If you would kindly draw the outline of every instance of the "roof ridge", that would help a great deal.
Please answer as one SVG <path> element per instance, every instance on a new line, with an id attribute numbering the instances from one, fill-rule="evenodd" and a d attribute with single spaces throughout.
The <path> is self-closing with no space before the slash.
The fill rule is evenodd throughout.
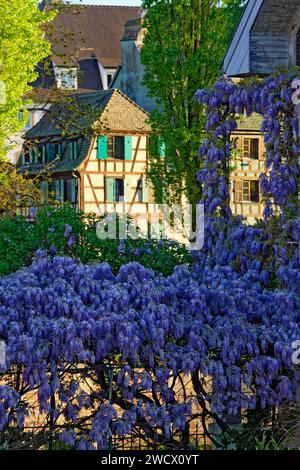
<path id="1" fill-rule="evenodd" d="M 97 7 L 114 8 L 124 8 L 128 9 L 133 8 L 137 8 L 142 9 L 142 6 L 134 5 L 108 5 L 102 4 L 104 5 L 86 4 L 79 5 L 81 4 L 78 5 L 82 8 L 88 7 L 92 7 L 99 8 Z M 76 6 L 76 4 L 69 4 L 68 6 L 72 7 Z"/>
<path id="2" fill-rule="evenodd" d="M 75 93 L 71 96 L 78 97 L 79 97 L 87 95 L 94 95 L 102 93 L 108 93 L 112 91 L 111 89 L 105 89 L 101 90 L 87 92 L 79 93 Z"/>

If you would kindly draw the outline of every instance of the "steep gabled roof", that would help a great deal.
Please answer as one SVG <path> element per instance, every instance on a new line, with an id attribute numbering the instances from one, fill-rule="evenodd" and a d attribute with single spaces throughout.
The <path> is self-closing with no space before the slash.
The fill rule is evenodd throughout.
<path id="1" fill-rule="evenodd" d="M 50 108 L 39 122 L 25 134 L 25 139 L 48 138 L 56 136 L 82 134 L 91 131 L 92 124 L 99 118 L 106 107 L 113 94 L 113 90 L 103 90 L 98 92 L 81 94 L 73 94 L 67 97 L 63 100 L 56 103 L 52 104 Z"/>
<path id="2" fill-rule="evenodd" d="M 74 59 L 95 58 L 105 67 L 110 67 L 115 68 L 119 66 L 121 61 L 121 57 L 120 42 L 123 36 L 126 22 L 140 17 L 142 12 L 141 7 L 127 6 L 79 5 L 64 6 L 64 10 L 55 17 L 53 24 L 53 36 L 51 39 L 54 63 L 59 66 L 64 64 L 69 56 L 74 62 Z M 62 48 L 62 39 L 64 39 L 64 43 Z"/>
<path id="3" fill-rule="evenodd" d="M 111 89 L 92 93 L 78 94 L 73 94 L 67 97 L 63 100 L 53 104 L 40 121 L 24 135 L 26 140 L 42 139 L 50 139 L 56 137 L 66 137 L 74 135 L 84 135 L 93 134 L 94 126 L 99 129 L 112 131 L 125 132 L 150 132 L 150 126 L 147 124 L 148 114 L 120 91 L 116 89 Z"/>
<path id="4" fill-rule="evenodd" d="M 78 138 L 78 148 L 79 154 L 77 160 L 69 160 L 69 146 L 63 142 L 61 160 L 51 163 L 51 173 L 62 173 L 69 172 L 77 168 L 86 158 L 94 136 L 98 133 L 117 132 L 117 133 L 148 134 L 151 129 L 148 123 L 148 114 L 120 91 L 115 89 L 91 93 L 71 95 L 64 100 L 54 103 L 39 122 L 25 134 L 25 147 L 35 145 L 65 141 L 74 137 Z M 21 157 L 17 165 L 22 172 L 27 171 L 32 174 L 36 174 L 45 167 L 45 163 L 23 165 Z"/>
<path id="5" fill-rule="evenodd" d="M 64 145 L 62 149 L 62 154 L 60 160 L 56 160 L 51 163 L 39 163 L 23 165 L 22 161 L 22 157 L 20 157 L 17 166 L 21 173 L 28 173 L 32 175 L 39 174 L 43 169 L 44 171 L 46 165 L 50 172 L 54 174 L 59 173 L 69 173 L 73 171 L 80 166 L 87 156 L 92 142 L 92 136 L 86 136 L 81 138 L 78 142 L 78 154 L 76 159 L 70 159 L 69 150 L 70 152 L 69 145 Z"/>
<path id="6" fill-rule="evenodd" d="M 260 10 L 262 4 L 264 0 L 248 0 L 239 23 L 225 56 L 223 60 L 222 69 L 227 75 L 240 75 L 250 73 L 250 32 Z"/>
<path id="7" fill-rule="evenodd" d="M 294 66 L 296 62 L 294 47 L 291 47 L 293 40 L 293 35 L 295 35 L 299 27 L 300 19 L 300 4 L 299 0 L 248 0 L 247 4 L 237 29 L 228 49 L 223 61 L 222 68 L 225 73 L 230 76 L 238 76 L 250 74 L 264 75 L 273 73 L 281 67 L 287 67 Z"/>

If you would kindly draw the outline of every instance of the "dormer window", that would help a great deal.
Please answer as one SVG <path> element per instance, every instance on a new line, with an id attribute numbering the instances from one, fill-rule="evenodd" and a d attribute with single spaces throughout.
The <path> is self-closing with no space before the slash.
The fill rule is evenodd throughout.
<path id="1" fill-rule="evenodd" d="M 58 89 L 67 90 L 76 90 L 78 86 L 77 79 L 77 69 L 75 68 L 66 68 L 59 67 L 57 70 L 56 76 L 57 82 L 57 87 Z"/>
<path id="2" fill-rule="evenodd" d="M 104 89 L 108 89 L 113 81 L 115 72 L 115 69 L 104 69 L 103 78 L 103 87 Z"/>

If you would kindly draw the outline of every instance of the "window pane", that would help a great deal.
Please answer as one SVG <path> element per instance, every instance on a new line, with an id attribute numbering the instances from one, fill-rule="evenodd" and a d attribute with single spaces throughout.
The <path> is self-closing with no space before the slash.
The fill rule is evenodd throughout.
<path id="1" fill-rule="evenodd" d="M 249 189 L 249 181 L 243 181 L 243 201 L 245 202 L 249 202 L 250 198 Z"/>
<path id="2" fill-rule="evenodd" d="M 107 158 L 113 158 L 114 154 L 114 149 L 113 147 L 114 141 L 113 137 L 107 137 Z"/>
<path id="3" fill-rule="evenodd" d="M 250 139 L 244 139 L 243 152 L 244 159 L 245 158 L 249 158 L 249 153 Z"/>
<path id="4" fill-rule="evenodd" d="M 251 139 L 250 150 L 250 158 L 253 159 L 258 159 L 259 157 L 259 139 Z"/>
<path id="5" fill-rule="evenodd" d="M 116 159 L 120 159 L 124 160 L 124 137 L 115 137 L 115 155 L 114 155 Z"/>
<path id="6" fill-rule="evenodd" d="M 47 160 L 50 162 L 54 160 L 55 154 L 55 148 L 54 144 L 48 144 L 47 147 L 47 158 L 48 156 Z"/>
<path id="7" fill-rule="evenodd" d="M 112 81 L 113 75 L 111 74 L 107 74 L 107 87 L 109 87 Z"/>
<path id="8" fill-rule="evenodd" d="M 251 181 L 250 185 L 251 201 L 251 202 L 258 203 L 259 201 L 259 182 L 257 181 Z"/>
<path id="9" fill-rule="evenodd" d="M 115 182 L 116 193 L 115 198 L 116 201 L 119 202 L 123 201 L 124 195 L 124 180 L 122 179 L 116 179 Z"/>
<path id="10" fill-rule="evenodd" d="M 142 179 L 139 179 L 137 185 L 137 198 L 138 202 L 143 202 L 143 183 Z"/>
<path id="11" fill-rule="evenodd" d="M 64 181 L 65 187 L 64 193 L 65 197 L 65 202 L 72 202 L 72 193 L 71 195 L 72 188 L 71 190 L 72 180 L 70 179 Z"/>

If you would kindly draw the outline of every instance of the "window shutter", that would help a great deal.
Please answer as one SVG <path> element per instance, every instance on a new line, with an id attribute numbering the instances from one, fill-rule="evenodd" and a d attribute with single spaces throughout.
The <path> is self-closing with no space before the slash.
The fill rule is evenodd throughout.
<path id="1" fill-rule="evenodd" d="M 147 178 L 143 178 L 142 188 L 143 194 L 143 202 L 146 203 L 148 202 L 149 193 L 148 186 L 146 179 Z"/>
<path id="2" fill-rule="evenodd" d="M 249 158 L 250 156 L 250 139 L 248 138 L 244 138 L 243 141 L 243 157 L 245 158 Z"/>
<path id="3" fill-rule="evenodd" d="M 55 158 L 55 145 L 53 143 L 49 143 L 47 147 L 48 147 L 47 149 L 48 157 L 48 161 L 52 162 Z"/>
<path id="4" fill-rule="evenodd" d="M 234 198 L 235 202 L 242 202 L 243 198 L 243 184 L 242 180 L 234 180 Z"/>
<path id="5" fill-rule="evenodd" d="M 78 148 L 77 141 L 74 141 L 73 144 L 73 158 L 76 159 L 77 159 L 78 153 Z"/>
<path id="6" fill-rule="evenodd" d="M 71 142 L 73 141 L 69 142 L 69 160 L 72 160 L 73 158 L 73 142 Z"/>
<path id="7" fill-rule="evenodd" d="M 132 136 L 127 136 L 125 137 L 124 148 L 124 160 L 132 160 Z"/>
<path id="8" fill-rule="evenodd" d="M 106 178 L 105 182 L 106 190 L 106 202 L 115 202 L 115 179 L 113 178 Z"/>
<path id="9" fill-rule="evenodd" d="M 33 162 L 34 154 L 32 146 L 29 150 L 29 163 L 32 164 Z"/>
<path id="10" fill-rule="evenodd" d="M 42 194 L 41 197 L 43 205 L 48 203 L 48 183 L 47 181 L 43 181 L 42 183 L 41 181 L 40 189 Z"/>
<path id="11" fill-rule="evenodd" d="M 73 178 L 71 181 L 71 202 L 73 203 L 77 203 L 77 179 Z"/>
<path id="12" fill-rule="evenodd" d="M 234 147 L 239 154 L 241 154 L 238 156 L 242 156 L 243 148 L 243 141 L 241 137 L 235 137 L 234 140 Z"/>
<path id="13" fill-rule="evenodd" d="M 64 186 L 65 188 L 64 184 L 64 181 L 66 181 L 62 179 L 58 180 L 60 181 L 60 201 L 63 202 L 65 201 Z"/>
<path id="14" fill-rule="evenodd" d="M 124 190 L 125 202 L 129 202 L 128 203 L 132 202 L 133 195 L 132 192 L 132 181 L 131 177 L 126 177 L 124 181 Z"/>
<path id="15" fill-rule="evenodd" d="M 58 154 L 58 159 L 61 160 L 62 152 L 62 145 L 63 144 L 59 143 L 57 148 Z"/>
<path id="16" fill-rule="evenodd" d="M 45 163 L 46 161 L 46 147 L 44 144 L 42 147 L 42 162 Z"/>
<path id="17" fill-rule="evenodd" d="M 38 164 L 36 163 L 38 163 L 39 155 L 39 151 L 38 147 L 35 147 L 34 150 L 34 163 Z"/>
<path id="18" fill-rule="evenodd" d="M 60 180 L 58 179 L 56 180 L 55 181 L 55 199 L 56 201 L 60 201 Z"/>
<path id="19" fill-rule="evenodd" d="M 158 156 L 161 158 L 165 157 L 165 152 L 166 148 L 164 140 L 161 138 L 159 138 L 158 143 Z"/>
<path id="20" fill-rule="evenodd" d="M 107 137 L 102 135 L 100 136 L 98 136 L 98 143 L 97 158 L 101 160 L 106 160 L 107 156 Z"/>

